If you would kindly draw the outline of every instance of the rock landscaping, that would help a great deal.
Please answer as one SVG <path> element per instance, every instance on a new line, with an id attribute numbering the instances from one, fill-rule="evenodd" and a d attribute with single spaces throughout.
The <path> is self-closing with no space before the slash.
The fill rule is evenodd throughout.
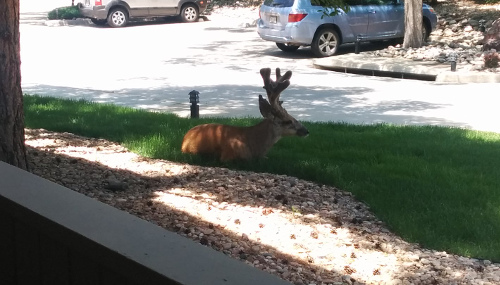
<path id="1" fill-rule="evenodd" d="M 41 129 L 26 129 L 26 138 L 30 163 L 33 173 L 141 218 L 255 267 L 276 275 L 297 285 L 364 284 L 500 284 L 500 265 L 487 260 L 479 260 L 428 249 L 406 242 L 388 230 L 386 226 L 372 214 L 367 206 L 357 200 L 349 193 L 333 187 L 314 183 L 287 176 L 237 171 L 221 168 L 195 166 L 142 157 L 132 153 L 118 144 L 101 139 L 84 138 L 72 134 L 51 132 Z"/>
<path id="2" fill-rule="evenodd" d="M 484 63 L 484 57 L 490 53 L 491 44 L 484 49 L 483 42 L 485 33 L 480 30 L 483 25 L 486 31 L 491 29 L 495 20 L 500 19 L 500 5 L 479 5 L 472 2 L 464 1 L 457 4 L 457 2 L 446 2 L 434 7 L 438 15 L 438 27 L 430 36 L 428 41 L 422 48 L 402 48 L 401 45 L 390 46 L 385 49 L 369 52 L 375 56 L 390 57 L 401 57 L 413 60 L 422 61 L 436 61 L 449 64 L 452 60 L 457 62 L 457 69 L 468 71 L 500 72 L 500 68 L 488 68 Z M 496 40 L 500 40 L 498 34 Z"/>

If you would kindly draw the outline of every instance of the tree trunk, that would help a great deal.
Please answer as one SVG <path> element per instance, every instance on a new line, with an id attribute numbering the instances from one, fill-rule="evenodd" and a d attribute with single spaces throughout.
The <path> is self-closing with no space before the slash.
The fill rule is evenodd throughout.
<path id="1" fill-rule="evenodd" d="M 423 38 L 422 27 L 423 23 L 422 6 L 423 5 L 422 0 L 406 0 L 404 5 L 405 13 L 405 32 L 403 46 L 405 48 L 418 48 L 422 46 L 423 42 Z"/>
<path id="2" fill-rule="evenodd" d="M 20 53 L 19 13 L 19 0 L 0 0 L 0 160 L 8 163 L 23 169 L 28 169 L 25 144 L 24 131 L 24 117 L 22 88 L 21 90 Z"/>

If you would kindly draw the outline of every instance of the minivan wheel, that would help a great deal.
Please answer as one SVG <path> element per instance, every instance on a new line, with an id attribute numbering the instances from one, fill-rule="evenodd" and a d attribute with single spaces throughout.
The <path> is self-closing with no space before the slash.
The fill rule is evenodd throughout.
<path id="1" fill-rule="evenodd" d="M 336 31 L 332 28 L 323 28 L 317 32 L 313 39 L 311 45 L 311 49 L 314 54 L 318 57 L 326 57 L 334 55 L 337 51 L 340 43 L 339 37 Z"/>
<path id="2" fill-rule="evenodd" d="M 193 22 L 197 21 L 199 16 L 197 7 L 191 4 L 186 4 L 188 5 L 183 6 L 180 14 L 181 20 L 184 22 Z"/>
<path id="3" fill-rule="evenodd" d="M 277 47 L 281 50 L 285 52 L 293 52 L 299 49 L 300 46 L 296 45 L 292 45 L 284 43 L 276 43 Z"/>
<path id="4" fill-rule="evenodd" d="M 114 8 L 109 14 L 107 20 L 108 24 L 112 27 L 124 27 L 128 22 L 128 13 L 122 8 Z"/>

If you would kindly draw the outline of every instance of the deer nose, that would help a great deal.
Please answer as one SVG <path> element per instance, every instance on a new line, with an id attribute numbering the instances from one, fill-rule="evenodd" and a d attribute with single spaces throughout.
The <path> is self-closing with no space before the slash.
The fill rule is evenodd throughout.
<path id="1" fill-rule="evenodd" d="M 305 136 L 309 135 L 309 131 L 305 128 L 301 128 L 297 131 L 297 135 L 300 136 Z"/>

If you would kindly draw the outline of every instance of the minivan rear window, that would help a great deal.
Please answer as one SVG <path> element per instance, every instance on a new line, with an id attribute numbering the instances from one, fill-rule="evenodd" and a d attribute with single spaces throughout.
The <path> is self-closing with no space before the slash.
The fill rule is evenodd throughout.
<path id="1" fill-rule="evenodd" d="M 273 7 L 292 7 L 293 5 L 295 0 L 265 0 L 263 4 L 263 5 Z"/>

